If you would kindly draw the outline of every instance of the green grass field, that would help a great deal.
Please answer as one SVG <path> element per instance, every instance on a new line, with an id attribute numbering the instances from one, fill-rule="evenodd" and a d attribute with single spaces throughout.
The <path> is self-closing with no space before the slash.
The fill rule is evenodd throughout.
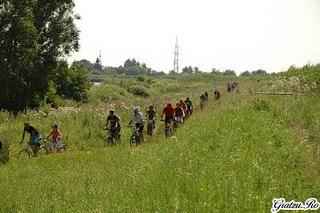
<path id="1" fill-rule="evenodd" d="M 288 200 L 304 201 L 310 197 L 320 198 L 319 162 L 320 116 L 319 95 L 291 96 L 257 96 L 248 94 L 249 89 L 258 90 L 267 90 L 271 80 L 266 79 L 258 83 L 255 79 L 245 78 L 237 80 L 240 86 L 238 91 L 230 93 L 225 92 L 224 85 L 228 79 L 189 79 L 187 77 L 174 80 L 158 79 L 150 86 L 139 83 L 139 86 L 145 87 L 153 98 L 138 98 L 127 92 L 124 85 L 130 84 L 118 81 L 107 88 L 95 88 L 90 92 L 91 103 L 80 106 L 80 111 L 45 115 L 20 115 L 15 120 L 6 113 L 1 113 L 0 136 L 9 142 L 11 158 L 7 164 L 0 166 L 0 212 L 270 212 L 272 199 L 282 197 Z M 219 88 L 224 92 L 220 101 L 210 100 L 203 110 L 197 108 L 194 114 L 177 132 L 174 138 L 165 139 L 162 135 L 163 127 L 158 123 L 157 134 L 155 138 L 139 147 L 129 147 L 130 129 L 124 128 L 121 145 L 116 147 L 105 147 L 103 143 L 105 111 L 112 105 L 116 107 L 125 128 L 130 116 L 132 106 L 138 104 L 144 108 L 150 103 L 154 103 L 159 111 L 166 102 L 190 96 L 195 100 L 203 89 L 210 90 L 210 96 L 213 88 Z M 21 148 L 19 144 L 23 123 L 26 119 L 44 132 L 48 132 L 53 121 L 60 125 L 70 148 L 67 153 L 49 155 L 41 155 L 37 158 L 29 160 L 18 160 L 14 157 Z M 123 95 L 114 94 L 108 98 L 103 95 L 111 89 L 122 91 Z"/>

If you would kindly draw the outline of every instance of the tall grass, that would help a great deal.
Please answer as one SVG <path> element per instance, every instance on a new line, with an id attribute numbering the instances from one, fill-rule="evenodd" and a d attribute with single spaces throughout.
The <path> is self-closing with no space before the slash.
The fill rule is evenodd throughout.
<path id="1" fill-rule="evenodd" d="M 176 139 L 166 139 L 162 136 L 163 126 L 159 127 L 157 136 L 153 141 L 136 148 L 129 147 L 127 140 L 130 135 L 130 129 L 124 128 L 123 142 L 120 146 L 108 148 L 103 145 L 105 112 L 110 103 L 91 104 L 83 105 L 79 111 L 65 114 L 58 113 L 47 116 L 31 115 L 27 117 L 21 114 L 15 119 L 2 112 L 0 116 L 5 122 L 0 124 L 0 136 L 11 143 L 11 152 L 12 158 L 21 147 L 17 144 L 20 138 L 23 121 L 28 120 L 43 132 L 48 132 L 50 125 L 54 122 L 60 125 L 71 148 L 67 153 L 52 155 L 43 155 L 33 160 L 18 160 L 13 158 L 4 166 L 0 166 L 0 212 L 176 212 L 270 212 L 273 197 L 281 197 L 303 201 L 310 197 L 319 197 L 320 193 L 319 171 L 317 167 L 319 160 L 317 137 L 309 137 L 305 142 L 297 133 L 297 127 L 308 129 L 310 135 L 318 129 L 320 116 L 317 108 L 312 108 L 317 101 L 308 96 L 296 98 L 260 97 L 249 96 L 246 90 L 260 86 L 256 81 L 239 80 L 240 91 L 228 94 L 223 90 L 221 101 L 212 101 L 202 110 L 197 109 L 192 117 L 176 132 Z M 192 95 L 193 100 L 197 100 L 198 92 L 203 90 L 217 87 L 222 89 L 226 81 L 210 82 L 180 83 L 191 87 L 187 90 L 177 90 L 177 92 L 140 100 L 139 104 L 144 107 L 151 102 L 156 102 L 159 112 L 166 101 L 173 101 L 180 97 Z M 115 103 L 122 121 L 125 125 L 131 116 L 131 105 L 136 104 L 136 100 L 128 100 L 126 104 Z"/>

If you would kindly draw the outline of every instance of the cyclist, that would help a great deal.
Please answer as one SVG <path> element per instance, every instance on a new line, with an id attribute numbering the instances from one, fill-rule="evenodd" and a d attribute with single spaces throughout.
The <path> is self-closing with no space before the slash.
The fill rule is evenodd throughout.
<path id="1" fill-rule="evenodd" d="M 232 89 L 232 85 L 229 81 L 227 84 L 227 90 L 229 93 Z"/>
<path id="2" fill-rule="evenodd" d="M 150 122 L 152 122 L 153 128 L 153 129 L 155 128 L 156 112 L 153 105 L 150 105 L 148 110 L 147 111 L 148 124 Z"/>
<path id="3" fill-rule="evenodd" d="M 138 107 L 134 107 L 133 110 L 133 115 L 131 120 L 130 121 L 128 126 L 131 126 L 132 123 L 134 123 L 134 125 L 139 134 L 140 141 L 143 142 L 144 140 L 143 132 L 144 128 L 144 117 L 142 113 L 138 111 L 140 110 L 139 109 Z"/>
<path id="4" fill-rule="evenodd" d="M 120 119 L 116 114 L 115 116 L 114 110 L 109 110 L 109 115 L 107 116 L 106 127 L 106 128 L 113 137 L 114 135 L 116 139 L 119 140 L 120 138 L 121 125 L 120 124 Z"/>
<path id="5" fill-rule="evenodd" d="M 58 125 L 54 124 L 53 126 L 52 124 L 52 130 L 50 134 L 48 135 L 46 139 L 49 140 L 50 136 L 53 142 L 52 146 L 50 147 L 54 150 L 58 150 L 63 147 L 62 140 L 62 136 L 61 132 L 58 129 Z"/>
<path id="6" fill-rule="evenodd" d="M 207 100 L 205 95 L 204 94 L 203 92 L 200 97 L 200 107 L 202 108 L 205 104 L 205 103 Z"/>
<path id="7" fill-rule="evenodd" d="M 180 104 L 179 104 L 183 112 L 183 117 L 185 117 L 186 116 L 187 106 L 183 100 L 180 100 Z"/>
<path id="8" fill-rule="evenodd" d="M 214 93 L 215 98 L 216 100 L 220 99 L 221 95 L 220 91 L 219 90 L 215 90 Z"/>
<path id="9" fill-rule="evenodd" d="M 191 116 L 193 111 L 193 104 L 189 97 L 187 97 L 185 101 L 187 108 L 187 116 Z"/>
<path id="10" fill-rule="evenodd" d="M 173 122 L 174 118 L 175 111 L 174 109 L 171 104 L 172 103 L 168 103 L 166 107 L 163 110 L 161 117 L 162 120 L 164 115 L 165 115 L 165 122 L 166 126 L 171 123 L 172 120 Z"/>
<path id="11" fill-rule="evenodd" d="M 206 90 L 204 94 L 206 98 L 206 101 L 208 101 L 209 96 L 207 91 Z"/>
<path id="12" fill-rule="evenodd" d="M 239 85 L 235 82 L 233 82 L 232 84 L 232 88 L 233 90 Z"/>
<path id="13" fill-rule="evenodd" d="M 25 135 L 26 132 L 30 134 L 29 142 L 28 144 L 30 145 L 33 152 L 34 157 L 36 157 L 39 150 L 41 137 L 38 131 L 32 126 L 28 123 L 24 123 L 24 127 L 22 137 L 22 139 L 20 143 L 21 145 L 24 141 Z"/>
<path id="14" fill-rule="evenodd" d="M 183 123 L 183 120 L 184 114 L 183 110 L 181 106 L 181 103 L 177 103 L 176 105 L 175 112 L 175 121 L 177 125 L 178 123 L 178 125 Z"/>

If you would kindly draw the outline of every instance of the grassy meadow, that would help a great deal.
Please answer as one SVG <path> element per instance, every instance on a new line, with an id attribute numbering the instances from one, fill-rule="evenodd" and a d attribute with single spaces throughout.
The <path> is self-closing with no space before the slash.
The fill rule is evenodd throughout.
<path id="1" fill-rule="evenodd" d="M 15 118 L 4 112 L 0 113 L 0 139 L 9 144 L 11 157 L 8 163 L 0 166 L 0 212 L 270 212 L 272 199 L 283 197 L 288 200 L 304 201 L 310 197 L 320 198 L 319 166 L 320 114 L 319 96 L 313 93 L 290 96 L 268 96 L 250 95 L 249 90 L 258 91 L 266 91 L 278 82 L 272 77 L 260 78 L 246 77 L 234 79 L 228 77 L 220 77 L 209 75 L 181 76 L 175 78 L 133 79 L 112 78 L 106 81 L 104 85 L 90 88 L 88 104 L 68 103 L 64 110 L 57 111 L 44 107 L 41 111 L 22 114 Z M 174 103 L 188 96 L 192 97 L 195 105 L 194 115 L 177 131 L 174 138 L 164 138 L 163 127 L 158 118 L 156 136 L 139 147 L 129 147 L 130 129 L 126 127 L 131 115 L 131 108 L 136 105 L 141 106 L 143 113 L 150 102 L 155 105 L 159 114 L 166 102 Z M 58 123 L 64 136 L 64 141 L 71 147 L 66 153 L 47 155 L 42 154 L 34 159 L 16 159 L 16 154 L 23 148 L 19 145 L 24 121 L 28 121 L 44 135 L 48 134 L 52 123 Z M 115 108 L 122 121 L 122 143 L 115 147 L 105 147 L 103 140 L 105 136 L 104 125 L 106 117 L 106 111 L 110 108 Z M 200 93 L 207 89 L 211 97 L 204 109 L 199 109 L 198 102 Z M 225 82 L 236 80 L 239 85 L 238 90 L 231 93 L 226 93 Z M 212 92 L 217 87 L 223 92 L 220 101 L 213 101 Z M 143 91 L 145 97 L 134 95 L 135 91 Z"/>

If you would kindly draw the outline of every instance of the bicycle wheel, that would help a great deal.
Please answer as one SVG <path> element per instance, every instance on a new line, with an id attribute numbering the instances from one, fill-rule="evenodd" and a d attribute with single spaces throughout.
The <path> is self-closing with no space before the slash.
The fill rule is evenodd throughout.
<path id="1" fill-rule="evenodd" d="M 31 158 L 32 154 L 28 149 L 24 149 L 22 150 L 18 153 L 17 158 Z"/>
<path id="2" fill-rule="evenodd" d="M 166 137 L 170 137 L 171 135 L 172 130 L 171 129 L 170 127 L 166 127 L 165 131 L 165 135 Z"/>
<path id="3" fill-rule="evenodd" d="M 147 135 L 152 136 L 153 134 L 153 125 L 152 124 L 148 124 L 147 131 Z"/>
<path id="4" fill-rule="evenodd" d="M 107 143 L 107 145 L 112 146 L 110 145 L 115 145 L 115 138 L 111 136 L 109 136 L 106 141 Z"/>
<path id="5" fill-rule="evenodd" d="M 130 139 L 130 146 L 134 145 L 132 144 L 137 144 L 137 139 L 135 135 L 132 135 Z"/>
<path id="6" fill-rule="evenodd" d="M 117 135 L 116 140 L 116 144 L 121 144 L 121 135 L 119 135 L 121 134 Z"/>
<path id="7" fill-rule="evenodd" d="M 64 143 L 62 147 L 58 149 L 60 153 L 61 151 L 62 149 L 65 153 L 67 150 L 68 145 L 65 144 Z"/>
<path id="8" fill-rule="evenodd" d="M 42 149 L 45 153 L 46 154 L 48 155 L 50 152 L 49 148 L 47 146 L 43 145 L 42 144 L 39 148 L 40 153 Z"/>

